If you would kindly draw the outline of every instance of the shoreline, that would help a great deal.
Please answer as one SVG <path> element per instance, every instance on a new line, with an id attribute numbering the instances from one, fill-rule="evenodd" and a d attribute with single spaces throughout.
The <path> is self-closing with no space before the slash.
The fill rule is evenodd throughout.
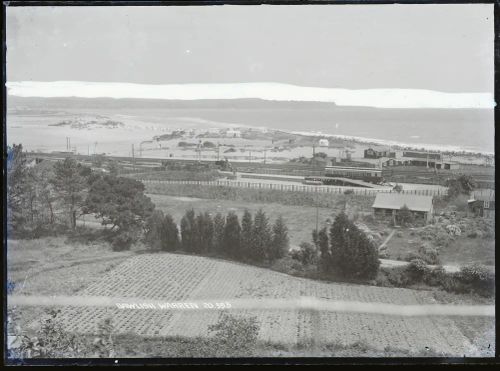
<path id="1" fill-rule="evenodd" d="M 379 146 L 390 146 L 398 150 L 414 150 L 416 151 L 425 150 L 438 152 L 444 154 L 465 155 L 487 157 L 495 156 L 494 152 L 471 150 L 449 145 L 429 144 L 417 144 L 405 143 L 397 141 L 373 138 L 369 138 L 354 136 L 335 134 L 330 134 L 319 132 L 295 131 L 275 130 L 291 134 L 309 137 L 322 137 L 329 138 L 356 143 L 357 144 Z"/>

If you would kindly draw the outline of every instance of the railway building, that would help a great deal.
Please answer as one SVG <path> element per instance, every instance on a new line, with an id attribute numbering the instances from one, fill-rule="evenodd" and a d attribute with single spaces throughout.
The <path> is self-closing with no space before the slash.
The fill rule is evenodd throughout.
<path id="1" fill-rule="evenodd" d="M 374 149 L 370 147 L 370 148 L 364 150 L 364 158 L 374 159 L 385 158 L 394 158 L 396 157 L 396 153 L 390 150 L 390 148 L 384 148 Z"/>

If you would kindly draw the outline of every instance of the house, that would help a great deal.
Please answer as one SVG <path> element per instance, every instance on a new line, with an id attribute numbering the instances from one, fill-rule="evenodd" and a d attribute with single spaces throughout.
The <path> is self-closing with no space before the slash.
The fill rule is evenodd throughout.
<path id="1" fill-rule="evenodd" d="M 241 131 L 239 130 L 228 129 L 225 133 L 225 136 L 228 138 L 240 138 L 241 136 Z"/>
<path id="2" fill-rule="evenodd" d="M 376 159 L 385 157 L 389 158 L 393 158 L 397 157 L 395 152 L 391 152 L 389 148 L 381 148 L 377 149 L 369 148 L 364 150 L 364 158 L 369 158 Z"/>
<path id="3" fill-rule="evenodd" d="M 422 220 L 426 223 L 430 222 L 433 217 L 433 197 L 431 196 L 408 194 L 395 192 L 397 193 L 378 193 L 372 206 L 373 212 L 375 217 L 390 216 L 395 220 L 397 217 L 401 209 L 405 206 L 409 209 L 416 218 Z"/>
<path id="4" fill-rule="evenodd" d="M 329 141 L 326 139 L 320 139 L 318 143 L 319 147 L 329 147 Z"/>
<path id="5" fill-rule="evenodd" d="M 489 194 L 487 193 L 473 192 L 472 197 L 468 202 L 468 212 L 474 214 L 472 215 L 488 218 L 495 218 L 495 201 L 494 192 Z"/>

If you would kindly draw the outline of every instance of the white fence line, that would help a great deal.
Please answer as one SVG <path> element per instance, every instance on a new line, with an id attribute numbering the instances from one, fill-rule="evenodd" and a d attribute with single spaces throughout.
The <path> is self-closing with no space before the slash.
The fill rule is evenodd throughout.
<path id="1" fill-rule="evenodd" d="M 136 179 L 146 184 L 163 184 L 211 186 L 220 186 L 253 189 L 260 189 L 299 192 L 314 193 L 337 194 L 341 194 L 348 190 L 358 195 L 375 195 L 378 193 L 396 193 L 391 189 L 377 189 L 371 188 L 349 187 L 321 186 L 304 185 L 300 184 L 294 185 L 290 184 L 268 183 L 247 182 L 223 180 L 211 181 L 172 180 L 164 180 Z M 414 190 L 403 190 L 399 193 L 406 194 L 436 196 L 443 196 L 447 192 L 439 189 L 416 189 Z"/>

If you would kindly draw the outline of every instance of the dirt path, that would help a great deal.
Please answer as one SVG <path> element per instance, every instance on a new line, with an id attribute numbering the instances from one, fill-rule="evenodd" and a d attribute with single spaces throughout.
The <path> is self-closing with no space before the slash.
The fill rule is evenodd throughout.
<path id="1" fill-rule="evenodd" d="M 396 230 L 392 230 L 392 231 L 382 244 L 379 246 L 379 250 L 383 249 L 385 246 L 390 240 L 393 236 L 395 234 Z"/>

